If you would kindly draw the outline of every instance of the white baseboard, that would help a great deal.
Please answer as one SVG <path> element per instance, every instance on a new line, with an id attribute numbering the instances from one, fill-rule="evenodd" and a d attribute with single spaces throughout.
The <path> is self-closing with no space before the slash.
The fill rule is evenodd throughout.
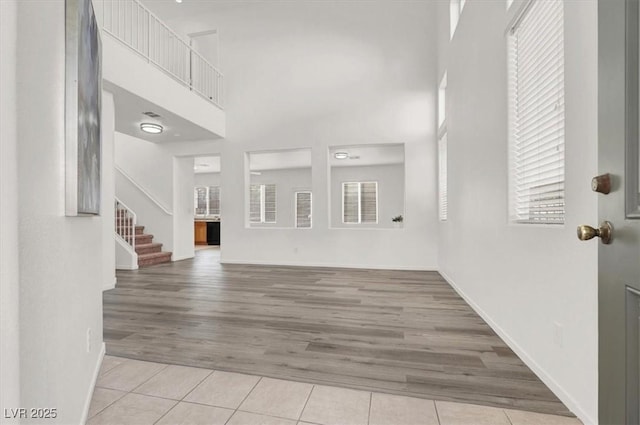
<path id="1" fill-rule="evenodd" d="M 116 270 L 136 270 L 138 269 L 138 265 L 136 264 L 126 264 L 124 265 L 120 264 L 116 264 Z"/>
<path id="2" fill-rule="evenodd" d="M 118 278 L 114 278 L 113 282 L 112 283 L 108 283 L 104 284 L 102 290 L 105 291 L 113 289 L 116 287 L 117 279 Z"/>
<path id="3" fill-rule="evenodd" d="M 472 308 L 500 337 L 518 356 L 538 377 L 542 382 L 546 384 L 553 393 L 586 425 L 596 425 L 597 421 L 584 411 L 572 396 L 549 374 L 501 327 L 452 280 L 445 272 L 438 271 L 450 285 Z"/>
<path id="4" fill-rule="evenodd" d="M 178 257 L 172 256 L 172 262 L 185 260 L 186 259 L 193 259 L 195 256 L 195 254 L 191 254 L 193 255 L 186 255 Z"/>
<path id="5" fill-rule="evenodd" d="M 227 264 L 254 265 L 279 266 L 306 267 L 346 268 L 361 269 L 397 270 L 410 271 L 437 271 L 437 266 L 402 266 L 392 265 L 370 264 L 356 264 L 334 263 L 312 262 L 300 262 L 278 261 L 258 261 L 236 260 L 221 259 L 220 264 Z"/>
<path id="6" fill-rule="evenodd" d="M 93 393 L 99 374 L 106 350 L 106 346 L 103 341 L 94 371 L 93 375 L 88 391 L 85 401 L 81 422 L 81 424 L 85 425 L 88 419 L 88 415 Z"/>

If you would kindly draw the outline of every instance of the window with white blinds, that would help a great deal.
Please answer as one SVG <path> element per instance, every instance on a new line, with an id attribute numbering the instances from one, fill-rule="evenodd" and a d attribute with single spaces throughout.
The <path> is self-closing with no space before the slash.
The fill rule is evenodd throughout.
<path id="1" fill-rule="evenodd" d="M 208 205 L 208 215 L 220 215 L 220 186 L 210 186 L 208 189 L 209 198 Z"/>
<path id="2" fill-rule="evenodd" d="M 200 215 L 206 215 L 207 211 L 207 191 L 206 187 L 196 187 L 194 190 L 194 205 L 195 215 L 199 216 Z"/>
<path id="3" fill-rule="evenodd" d="M 312 193 L 307 191 L 303 192 L 295 192 L 295 228 L 312 228 Z"/>
<path id="4" fill-rule="evenodd" d="M 343 223 L 348 224 L 364 224 L 362 223 L 374 224 L 378 222 L 378 208 L 377 204 L 378 198 L 378 186 L 377 182 L 343 182 Z"/>
<path id="5" fill-rule="evenodd" d="M 194 211 L 196 216 L 220 215 L 220 186 L 211 186 L 209 187 L 196 187 L 194 190 Z"/>
<path id="6" fill-rule="evenodd" d="M 257 184 L 255 185 L 250 185 L 250 192 L 249 197 L 250 204 L 249 208 L 250 222 L 253 223 L 276 223 L 276 184 Z"/>
<path id="7" fill-rule="evenodd" d="M 511 29 L 509 38 L 510 160 L 510 217 L 513 222 L 526 223 L 560 224 L 564 223 L 565 207 L 564 162 L 565 112 L 564 89 L 563 2 L 559 0 L 547 1 L 533 0 Z"/>
<path id="8" fill-rule="evenodd" d="M 439 217 L 442 222 L 448 219 L 448 205 L 447 160 L 447 135 L 445 132 L 438 142 L 438 167 L 439 203 Z"/>

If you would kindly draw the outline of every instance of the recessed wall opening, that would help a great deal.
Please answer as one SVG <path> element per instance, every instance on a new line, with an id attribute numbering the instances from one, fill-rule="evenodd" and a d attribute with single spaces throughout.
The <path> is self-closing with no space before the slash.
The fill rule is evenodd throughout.
<path id="1" fill-rule="evenodd" d="M 247 227 L 256 228 L 310 228 L 312 224 L 312 189 L 311 148 L 252 152 L 246 154 L 247 167 L 248 171 L 246 188 L 247 194 L 245 205 L 246 213 Z"/>
<path id="2" fill-rule="evenodd" d="M 401 229 L 405 222 L 405 169 L 404 144 L 379 144 L 370 145 L 334 146 L 329 149 L 330 183 L 330 222 L 332 228 L 347 228 L 351 229 L 376 228 Z"/>
<path id="3" fill-rule="evenodd" d="M 222 208 L 222 202 L 221 179 L 220 175 L 221 169 L 221 159 L 219 155 L 194 157 L 194 241 L 196 249 L 220 247 L 221 243 Z"/>

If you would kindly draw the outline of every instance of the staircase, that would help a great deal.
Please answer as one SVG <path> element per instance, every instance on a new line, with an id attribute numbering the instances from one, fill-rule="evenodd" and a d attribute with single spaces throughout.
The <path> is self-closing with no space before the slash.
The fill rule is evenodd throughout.
<path id="1" fill-rule="evenodd" d="M 115 222 L 115 229 L 117 234 L 128 243 L 129 243 L 138 255 L 138 267 L 140 268 L 170 262 L 173 253 L 162 251 L 162 243 L 153 243 L 153 235 L 144 233 L 144 226 L 138 225 L 136 215 L 120 201 L 116 199 Z"/>

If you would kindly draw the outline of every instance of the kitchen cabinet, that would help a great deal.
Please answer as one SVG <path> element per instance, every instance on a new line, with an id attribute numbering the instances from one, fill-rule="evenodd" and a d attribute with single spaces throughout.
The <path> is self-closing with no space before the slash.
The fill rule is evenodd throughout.
<path id="1" fill-rule="evenodd" d="M 196 221 L 194 227 L 194 239 L 196 245 L 207 245 L 207 222 L 201 221 Z"/>

